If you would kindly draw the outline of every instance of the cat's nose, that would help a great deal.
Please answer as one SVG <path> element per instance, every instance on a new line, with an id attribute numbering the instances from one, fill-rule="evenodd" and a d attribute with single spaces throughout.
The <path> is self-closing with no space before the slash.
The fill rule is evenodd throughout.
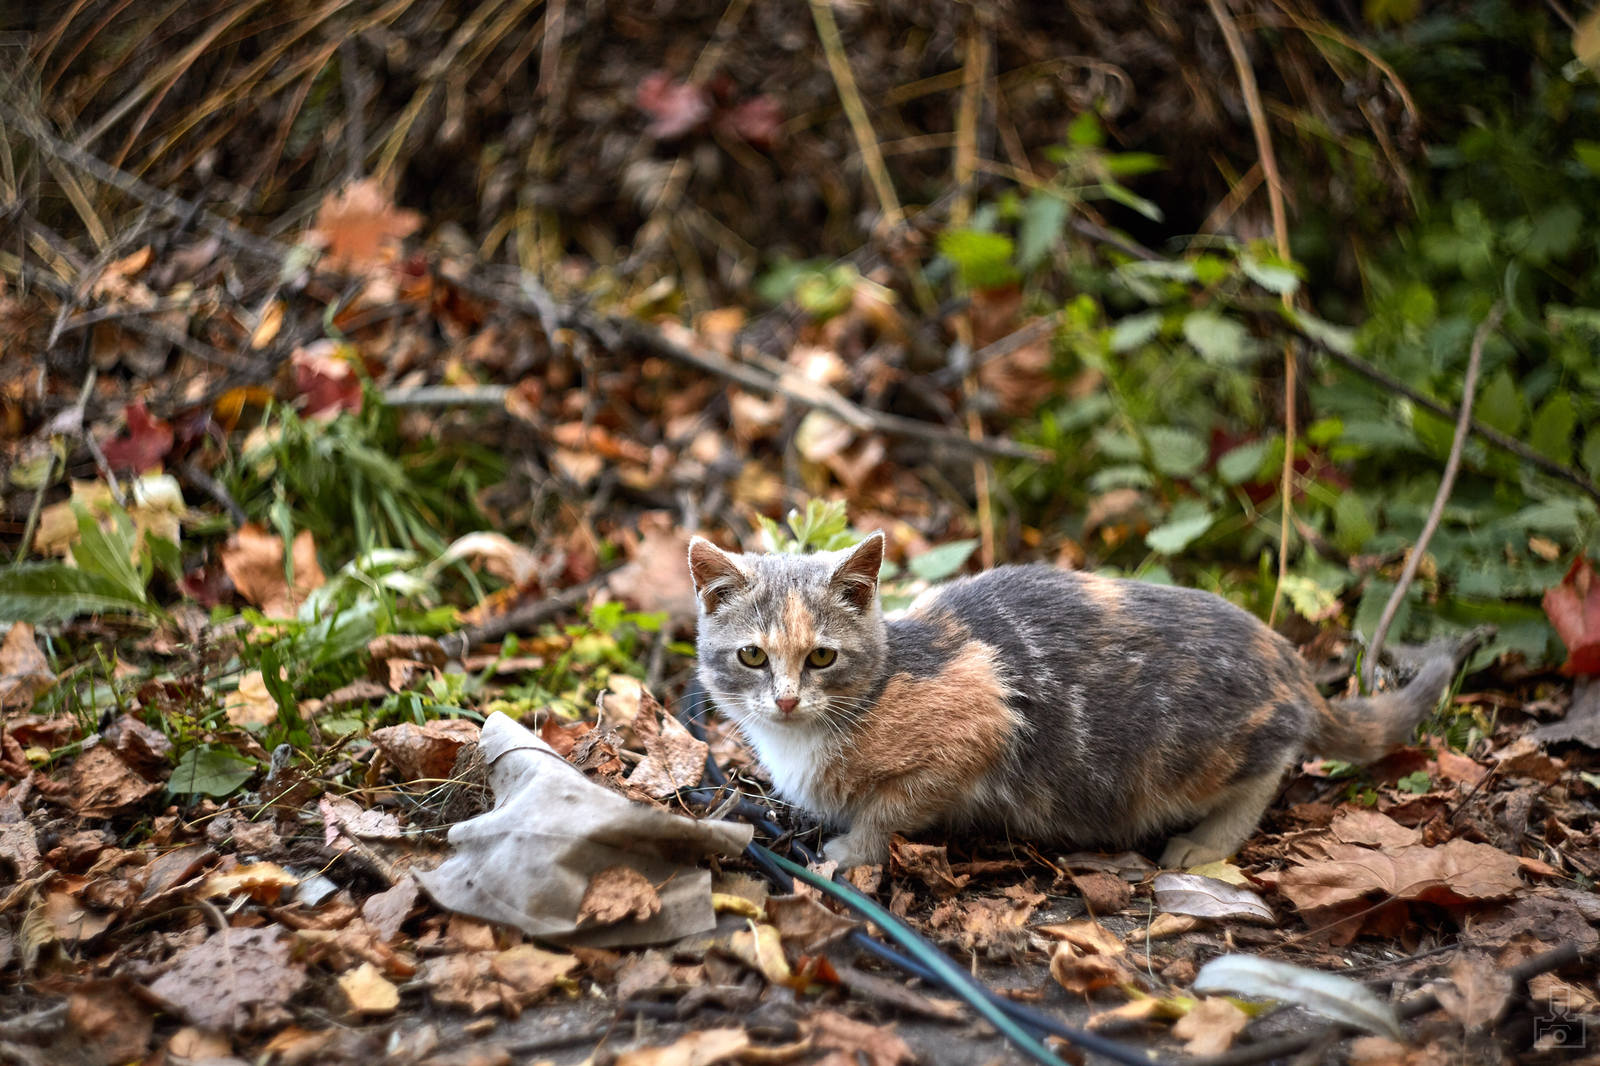
<path id="1" fill-rule="evenodd" d="M 775 698 L 775 703 L 779 710 L 784 714 L 790 714 L 798 705 L 799 700 L 795 697 Z"/>

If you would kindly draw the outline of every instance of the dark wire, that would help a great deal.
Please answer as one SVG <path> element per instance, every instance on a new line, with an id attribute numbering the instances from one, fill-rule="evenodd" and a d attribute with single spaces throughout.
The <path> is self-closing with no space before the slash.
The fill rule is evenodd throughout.
<path id="1" fill-rule="evenodd" d="M 972 987 L 1012 1019 L 1037 1034 L 1053 1036 L 1130 1066 L 1159 1066 L 1159 1060 L 1148 1052 L 1066 1024 L 1045 1012 L 1007 998 L 974 980 Z M 934 986 L 956 992 L 940 976 L 918 962 L 859 929 L 851 933 L 850 941 L 861 949 Z M 711 701 L 697 679 L 691 679 L 681 705 L 680 721 L 703 743 L 706 739 L 704 721 Z M 769 818 L 766 808 L 743 799 L 729 807 L 726 813 L 742 818 L 770 839 L 780 839 L 784 831 Z M 773 862 L 762 847 L 752 842 L 744 853 L 776 887 L 788 891 L 794 880 Z M 712 786 L 687 791 L 688 797 L 709 801 L 729 783 L 726 775 L 708 752 L 705 773 Z M 789 846 L 806 865 L 816 862 L 815 852 L 796 841 Z"/>

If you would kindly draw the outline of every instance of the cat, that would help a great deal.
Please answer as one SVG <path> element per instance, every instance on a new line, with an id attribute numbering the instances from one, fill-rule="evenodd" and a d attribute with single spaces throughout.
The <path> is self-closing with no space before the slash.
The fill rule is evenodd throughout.
<path id="1" fill-rule="evenodd" d="M 1250 837 L 1288 769 L 1304 751 L 1363 764 L 1404 743 L 1444 693 L 1473 642 L 1430 658 L 1407 687 L 1367 698 L 1324 700 L 1294 646 L 1246 611 L 1211 593 L 1033 565 L 1006 566 L 930 588 L 898 616 L 884 617 L 877 597 L 885 537 L 875 532 L 851 549 L 805 555 L 728 553 L 699 536 L 690 542 L 689 565 L 699 604 L 698 674 L 713 703 L 742 730 L 781 795 L 844 831 L 823 848 L 840 869 L 886 861 L 891 836 L 937 826 L 986 830 L 1042 842 L 1121 848 L 1176 830 L 1161 856 L 1163 868 L 1185 868 L 1229 857 Z"/>

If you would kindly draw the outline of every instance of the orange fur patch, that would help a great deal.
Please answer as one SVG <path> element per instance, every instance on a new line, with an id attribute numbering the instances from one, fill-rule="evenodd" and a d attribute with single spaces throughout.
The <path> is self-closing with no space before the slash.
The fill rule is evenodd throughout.
<path id="1" fill-rule="evenodd" d="M 1098 575 L 1084 572 L 1076 575 L 1087 597 L 1094 603 L 1108 613 L 1115 613 L 1121 610 L 1123 595 L 1122 587 L 1118 581 Z"/>
<path id="2" fill-rule="evenodd" d="M 769 636 L 769 651 L 786 661 L 798 664 L 814 649 L 816 639 L 815 618 L 798 591 L 791 591 L 785 601 L 780 619 L 776 628 Z"/>
<path id="3" fill-rule="evenodd" d="M 855 726 L 839 759 L 826 768 L 822 785 L 858 811 L 859 819 L 892 822 L 896 828 L 911 829 L 935 820 L 972 793 L 981 777 L 998 763 L 1020 722 L 1007 703 L 1007 690 L 998 678 L 995 648 L 975 641 L 966 643 L 938 674 L 921 680 L 902 673 L 891 677 L 875 707 Z"/>

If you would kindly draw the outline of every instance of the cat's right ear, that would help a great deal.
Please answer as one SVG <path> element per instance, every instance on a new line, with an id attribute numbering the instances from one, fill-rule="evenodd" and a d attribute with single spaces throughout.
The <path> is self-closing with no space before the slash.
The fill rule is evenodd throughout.
<path id="1" fill-rule="evenodd" d="M 885 536 L 881 531 L 875 531 L 854 548 L 834 570 L 830 584 L 856 610 L 865 612 L 871 608 L 875 598 L 884 554 Z"/>
<path id="2" fill-rule="evenodd" d="M 729 595 L 746 587 L 749 582 L 749 576 L 737 560 L 704 538 L 698 536 L 691 539 L 688 555 L 690 573 L 698 596 L 707 614 L 714 614 Z"/>

